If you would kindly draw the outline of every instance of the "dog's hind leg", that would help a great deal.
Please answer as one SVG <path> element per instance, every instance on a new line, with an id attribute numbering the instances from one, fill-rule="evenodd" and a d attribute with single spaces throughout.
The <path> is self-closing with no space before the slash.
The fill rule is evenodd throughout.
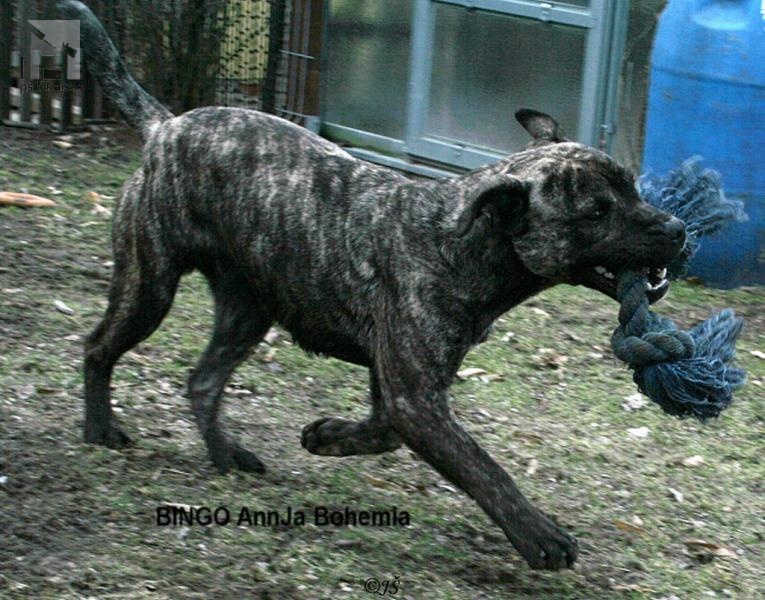
<path id="1" fill-rule="evenodd" d="M 113 418 L 110 397 L 110 382 L 113 368 L 120 356 L 151 335 L 161 322 L 170 308 L 181 275 L 163 256 L 158 254 L 151 239 L 135 240 L 129 230 L 115 231 L 115 264 L 107 310 L 103 319 L 86 340 L 84 365 L 85 409 L 84 440 L 89 443 L 101 444 L 111 448 L 119 448 L 129 444 L 130 440 L 116 425 Z"/>
<path id="2" fill-rule="evenodd" d="M 223 273 L 221 269 L 217 269 L 212 273 L 207 273 L 215 300 L 215 323 L 212 337 L 189 380 L 188 392 L 196 422 L 208 448 L 209 456 L 219 472 L 224 473 L 233 467 L 246 471 L 265 472 L 265 466 L 253 453 L 243 448 L 227 433 L 218 420 L 223 392 L 226 382 L 237 366 L 245 359 L 251 348 L 261 341 L 272 322 L 270 314 L 255 298 L 255 292 L 249 287 L 244 279 L 230 273 Z"/>
<path id="3" fill-rule="evenodd" d="M 301 444 L 305 449 L 314 454 L 326 456 L 342 456 L 385 453 L 401 447 L 402 439 L 388 423 L 382 405 L 381 391 L 374 368 L 370 368 L 370 386 L 372 409 L 370 416 L 359 422 L 338 418 L 322 418 L 304 427 L 301 436 Z"/>

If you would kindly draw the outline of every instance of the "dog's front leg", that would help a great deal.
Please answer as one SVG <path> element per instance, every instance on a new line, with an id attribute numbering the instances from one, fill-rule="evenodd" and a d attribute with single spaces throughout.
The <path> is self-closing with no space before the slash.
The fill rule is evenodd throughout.
<path id="1" fill-rule="evenodd" d="M 389 347 L 377 354 L 385 405 L 391 423 L 408 446 L 445 477 L 472 497 L 503 531 L 532 568 L 554 570 L 572 566 L 577 554 L 577 541 L 537 509 L 524 497 L 511 478 L 474 440 L 457 422 L 449 409 L 447 392 L 421 383 L 427 381 L 433 381 L 432 372 L 416 372 L 418 362 L 410 355 L 398 355 Z"/>

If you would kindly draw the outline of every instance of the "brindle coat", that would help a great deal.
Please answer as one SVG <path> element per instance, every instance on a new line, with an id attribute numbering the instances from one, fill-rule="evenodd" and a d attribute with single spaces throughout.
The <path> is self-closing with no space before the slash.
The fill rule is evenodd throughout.
<path id="1" fill-rule="evenodd" d="M 455 419 L 448 405 L 448 389 L 464 356 L 498 316 L 542 290 L 562 282 L 587 285 L 614 297 L 613 282 L 592 270 L 598 265 L 616 273 L 623 268 L 661 267 L 682 248 L 683 224 L 639 200 L 632 177 L 605 153 L 563 139 L 553 118 L 530 110 L 519 111 L 517 117 L 536 140 L 529 147 L 498 162 L 453 179 L 414 182 L 396 171 L 355 159 L 339 147 L 282 119 L 245 109 L 203 108 L 175 117 L 134 83 L 97 20 L 80 2 L 61 2 L 66 17 L 81 19 L 83 43 L 89 65 L 116 106 L 145 138 L 143 165 L 126 184 L 113 222 L 114 274 L 106 316 L 87 340 L 85 360 L 85 441 L 121 448 L 129 440 L 113 420 L 109 396 L 110 375 L 118 357 L 155 331 L 169 309 L 181 275 L 197 269 L 207 277 L 216 303 L 213 336 L 190 378 L 188 394 L 212 461 L 222 473 L 232 467 L 262 472 L 263 463 L 226 433 L 218 418 L 224 386 L 231 373 L 276 321 L 305 349 L 369 367 L 372 412 L 361 422 L 325 417 L 303 428 L 302 445 L 313 454 L 341 456 L 392 451 L 404 443 L 479 503 L 533 568 L 557 569 L 574 563 L 577 542 L 525 499 L 511 478 Z"/>

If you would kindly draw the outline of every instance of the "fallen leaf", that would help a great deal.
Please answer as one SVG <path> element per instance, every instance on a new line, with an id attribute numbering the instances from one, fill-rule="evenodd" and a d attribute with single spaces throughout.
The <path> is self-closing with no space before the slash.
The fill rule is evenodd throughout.
<path id="1" fill-rule="evenodd" d="M 89 201 L 93 203 L 100 203 L 102 196 L 98 192 L 92 191 L 88 191 L 84 193 L 84 198 Z"/>
<path id="2" fill-rule="evenodd" d="M 685 502 L 684 501 L 684 494 L 680 491 L 674 488 L 670 487 L 669 486 L 668 490 L 674 499 L 679 503 Z"/>
<path id="3" fill-rule="evenodd" d="M 704 457 L 700 455 L 693 455 L 682 460 L 681 463 L 684 466 L 693 467 L 698 466 L 704 463 L 705 461 Z"/>
<path id="4" fill-rule="evenodd" d="M 765 360 L 765 352 L 764 352 L 757 350 L 751 350 L 750 353 L 751 354 L 757 358 Z"/>
<path id="5" fill-rule="evenodd" d="M 280 333 L 278 329 L 271 327 L 267 333 L 264 337 L 264 341 L 269 345 L 273 345 L 280 337 Z"/>
<path id="6" fill-rule="evenodd" d="M 59 300 L 55 300 L 53 304 L 57 311 L 70 316 L 74 315 L 75 311 L 66 305 L 66 304 Z"/>
<path id="7" fill-rule="evenodd" d="M 384 480 L 367 473 L 362 472 L 362 479 L 368 483 L 376 487 L 381 488 L 389 489 L 394 488 L 398 488 L 399 486 L 392 482 Z"/>
<path id="8" fill-rule="evenodd" d="M 728 558 L 737 558 L 738 555 L 731 549 L 723 545 L 698 539 L 691 539 L 683 541 L 690 553 L 710 556 Z"/>
<path id="9" fill-rule="evenodd" d="M 555 369 L 562 367 L 568 361 L 568 357 L 551 348 L 543 348 L 538 348 L 537 354 L 533 357 L 537 360 L 542 362 L 546 366 Z"/>
<path id="10" fill-rule="evenodd" d="M 486 370 L 479 368 L 467 368 L 457 373 L 457 377 L 464 380 L 469 378 L 487 374 Z"/>
<path id="11" fill-rule="evenodd" d="M 650 429 L 645 426 L 635 428 L 630 428 L 626 431 L 631 435 L 638 438 L 647 438 L 650 434 Z"/>
<path id="12" fill-rule="evenodd" d="M 111 210 L 97 203 L 94 203 L 91 211 L 93 214 L 97 214 L 107 216 L 111 216 Z"/>
<path id="13" fill-rule="evenodd" d="M 649 592 L 648 589 L 638 584 L 628 584 L 612 583 L 609 588 L 616 591 L 630 591 L 645 594 Z M 674 600 L 670 597 L 664 597 L 660 600 Z M 674 599 L 677 600 L 681 600 L 675 596 Z"/>
<path id="14" fill-rule="evenodd" d="M 56 204 L 53 200 L 25 193 L 0 191 L 0 204 L 13 205 L 23 207 L 49 207 L 56 206 Z"/>
<path id="15" fill-rule="evenodd" d="M 625 411 L 632 412 L 643 408 L 649 403 L 641 393 L 636 393 L 631 395 L 624 397 L 624 401 L 621 406 Z"/>
<path id="16" fill-rule="evenodd" d="M 55 140 L 51 143 L 55 146 L 62 149 L 69 149 L 73 147 L 73 144 L 69 142 L 62 140 Z"/>
<path id="17" fill-rule="evenodd" d="M 613 521 L 614 525 L 619 529 L 626 532 L 643 534 L 647 533 L 645 529 L 637 525 L 624 521 L 618 519 Z"/>
<path id="18" fill-rule="evenodd" d="M 529 462 L 525 474 L 528 476 L 533 476 L 537 471 L 539 466 L 539 462 L 536 458 L 532 458 Z"/>
<path id="19" fill-rule="evenodd" d="M 490 373 L 480 378 L 486 382 L 503 381 L 505 380 L 505 376 L 501 374 L 494 373 Z"/>
<path id="20" fill-rule="evenodd" d="M 525 443 L 542 443 L 544 440 L 544 438 L 538 434 L 516 431 L 511 435 L 514 437 Z"/>
<path id="21" fill-rule="evenodd" d="M 180 503 L 170 502 L 166 502 L 162 504 L 165 506 L 172 507 L 185 510 L 187 511 L 200 509 L 202 505 L 191 505 Z"/>
<path id="22" fill-rule="evenodd" d="M 563 333 L 565 333 L 566 337 L 570 339 L 575 342 L 582 343 L 585 341 L 584 339 L 573 332 L 569 330 L 567 330 Z"/>

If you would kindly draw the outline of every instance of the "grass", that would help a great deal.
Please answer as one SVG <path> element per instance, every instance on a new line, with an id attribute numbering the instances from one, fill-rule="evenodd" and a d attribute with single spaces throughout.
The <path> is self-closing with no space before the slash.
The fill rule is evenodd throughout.
<path id="1" fill-rule="evenodd" d="M 737 352 L 750 377 L 732 409 L 706 426 L 665 416 L 652 404 L 628 413 L 621 403 L 636 392 L 629 373 L 611 356 L 608 339 L 616 321 L 616 304 L 591 291 L 562 286 L 547 292 L 501 318 L 490 340 L 470 353 L 463 368 L 478 367 L 497 377 L 472 378 L 453 386 L 454 410 L 479 441 L 515 477 L 527 495 L 577 535 L 582 550 L 575 570 L 548 574 L 529 570 L 501 533 L 474 504 L 406 450 L 376 457 L 322 458 L 307 454 L 299 445 L 300 427 L 323 415 L 359 417 L 365 414 L 366 372 L 338 361 L 308 357 L 283 334 L 271 345 L 263 344 L 229 382 L 226 422 L 271 467 L 267 475 L 214 475 L 183 395 L 185 381 L 210 332 L 212 303 L 198 274 L 184 279 L 173 309 L 158 332 L 119 363 L 114 382 L 115 409 L 138 445 L 122 452 L 81 444 L 81 341 L 103 312 L 110 267 L 109 215 L 96 211 L 88 191 L 98 192 L 106 209 L 139 160 L 139 148 L 119 130 L 94 134 L 66 150 L 51 146 L 51 135 L 7 130 L 0 145 L 0 189 L 26 190 L 58 200 L 55 209 L 0 208 L 0 492 L 0 598 L 366 598 L 366 579 L 399 580 L 398 598 L 648 598 L 761 597 L 765 547 L 765 435 L 765 360 L 752 353 L 765 351 L 765 289 L 754 288 L 723 292 L 679 282 L 657 310 L 686 326 L 705 318 L 711 309 L 731 306 L 748 321 Z M 409 527 L 160 527 L 155 524 L 155 508 L 166 503 L 263 510 L 324 506 L 369 509 L 395 506 L 411 514 Z M 73 316 L 55 309 L 56 299 L 73 309 Z M 645 439 L 628 433 L 639 426 L 649 428 Z M 713 545 L 706 548 L 685 544 L 696 538 Z"/>

